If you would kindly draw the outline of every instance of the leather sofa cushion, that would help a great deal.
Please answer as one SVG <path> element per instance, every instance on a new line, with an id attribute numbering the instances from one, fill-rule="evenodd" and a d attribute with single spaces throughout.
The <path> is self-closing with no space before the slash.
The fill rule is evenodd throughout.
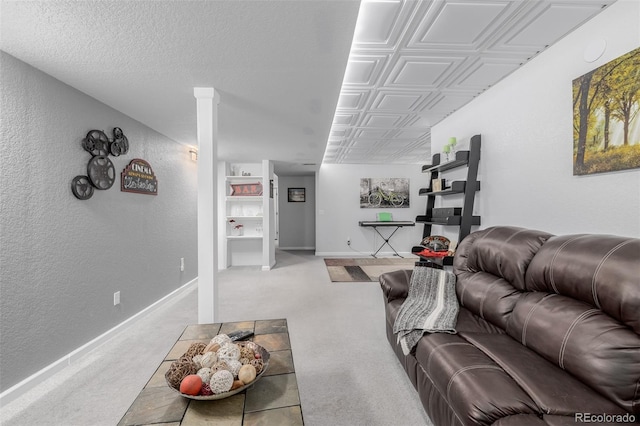
<path id="1" fill-rule="evenodd" d="M 461 307 L 458 313 L 456 328 L 456 332 L 470 332 L 489 333 L 506 334 L 503 330 L 496 327 L 473 314 L 465 308 Z M 397 299 L 385 304 L 386 316 L 390 326 L 393 328 L 393 324 L 404 299 Z"/>
<path id="2" fill-rule="evenodd" d="M 395 271 L 381 275 L 380 282 L 383 289 L 383 293 L 386 303 L 385 302 L 386 317 L 392 329 L 400 307 L 407 297 L 408 287 L 412 271 L 408 270 Z M 457 314 L 456 331 L 498 333 L 505 334 L 504 330 L 493 325 L 482 318 L 475 315 L 462 306 Z"/>
<path id="3" fill-rule="evenodd" d="M 539 354 L 552 363 L 569 372 L 581 381 L 585 383 L 629 412 L 640 413 L 640 337 L 629 328 L 591 305 L 562 295 L 535 292 L 522 295 L 511 316 L 507 332 L 512 337 Z"/>
<path id="4" fill-rule="evenodd" d="M 540 248 L 553 234 L 516 227 L 500 226 L 502 227 L 490 227 L 483 231 L 475 232 L 466 237 L 458 250 L 454 259 L 454 272 L 461 271 L 475 272 L 484 271 L 496 277 L 503 278 L 518 290 L 525 290 L 525 273 L 529 264 Z"/>
<path id="5" fill-rule="evenodd" d="M 385 305 L 386 317 L 386 334 L 389 342 L 397 357 L 414 387 L 418 388 L 417 377 L 417 362 L 412 354 L 405 356 L 400 345 L 397 342 L 397 336 L 393 332 L 393 323 L 401 304 L 401 300 L 395 300 Z"/>
<path id="6" fill-rule="evenodd" d="M 543 420 L 547 425 L 552 426 L 575 426 L 581 424 L 576 422 L 575 416 L 568 416 L 548 415 L 544 415 Z M 614 426 L 609 423 L 592 423 L 590 424 L 603 425 Z"/>
<path id="7" fill-rule="evenodd" d="M 392 329 L 399 310 L 404 300 L 405 299 L 396 299 L 392 301 L 385 304 L 386 316 L 388 322 Z"/>
<path id="8" fill-rule="evenodd" d="M 462 424 L 469 425 L 489 425 L 503 417 L 519 414 L 540 414 L 535 404 L 513 379 L 506 374 L 504 370 L 482 352 L 458 335 L 437 333 L 424 336 L 418 343 L 416 350 L 416 357 L 418 364 L 453 410 Z"/>
<path id="9" fill-rule="evenodd" d="M 405 299 L 408 295 L 409 284 L 412 271 L 410 270 L 397 270 L 380 275 L 379 280 L 385 299 L 388 302 L 398 299 Z M 395 318 L 395 314 L 394 316 L 391 318 Z"/>
<path id="10" fill-rule="evenodd" d="M 543 358 L 507 335 L 472 333 L 462 333 L 462 336 L 498 364 L 533 400 L 543 413 L 566 416 L 573 416 L 577 412 L 618 413 L 626 413 L 619 406 L 608 400 L 568 373 Z"/>
<path id="11" fill-rule="evenodd" d="M 530 265 L 526 278 L 527 290 L 560 294 L 586 303 L 601 310 L 613 318 L 630 327 L 640 335 L 640 240 L 606 235 L 569 235 L 551 238 L 540 250 Z"/>
<path id="12" fill-rule="evenodd" d="M 538 250 L 552 234 L 515 227 L 494 227 L 472 233 L 462 241 L 454 259 L 454 272 L 457 278 L 456 290 L 460 304 L 497 327 L 506 329 L 510 314 L 525 287 L 525 274 L 529 264 Z"/>
<path id="13" fill-rule="evenodd" d="M 480 317 L 473 314 L 467 309 L 463 307 L 460 307 L 455 328 L 457 332 L 479 332 L 490 333 L 505 334 L 505 331 L 497 327 Z"/>
<path id="14" fill-rule="evenodd" d="M 539 417 L 535 415 L 527 414 L 519 414 L 502 418 L 495 422 L 492 426 L 547 426 L 549 425 Z"/>
<path id="15" fill-rule="evenodd" d="M 465 307 L 479 317 L 502 329 L 506 329 L 509 317 L 521 293 L 512 286 L 506 280 L 484 272 L 479 272 L 475 273 L 459 273 L 457 277 L 456 291 L 460 305 Z"/>
<path id="16" fill-rule="evenodd" d="M 577 424 L 573 416 L 544 415 L 541 420 L 541 418 L 531 415 L 515 415 L 517 416 L 512 416 L 501 419 L 494 423 L 493 426 L 576 426 Z M 602 426 L 602 423 L 597 424 Z"/>

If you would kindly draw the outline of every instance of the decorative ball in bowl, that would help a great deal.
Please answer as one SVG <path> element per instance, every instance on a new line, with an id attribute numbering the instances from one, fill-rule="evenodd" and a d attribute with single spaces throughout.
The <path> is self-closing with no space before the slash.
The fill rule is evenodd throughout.
<path id="1" fill-rule="evenodd" d="M 169 369 L 165 374 L 165 378 L 169 387 L 176 392 L 186 398 L 198 400 L 212 400 L 223 399 L 241 392 L 254 384 L 264 374 L 268 367 L 270 355 L 266 349 L 256 343 L 248 341 L 234 342 L 225 334 L 219 334 L 207 343 L 203 342 L 193 343 L 185 353 L 171 364 Z"/>

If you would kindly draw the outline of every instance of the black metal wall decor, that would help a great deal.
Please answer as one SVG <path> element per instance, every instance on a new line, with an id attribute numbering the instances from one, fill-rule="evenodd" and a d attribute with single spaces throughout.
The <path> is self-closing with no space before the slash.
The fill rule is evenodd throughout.
<path id="1" fill-rule="evenodd" d="M 113 186 L 116 177 L 115 168 L 108 156 L 111 155 L 115 157 L 128 153 L 129 147 L 129 143 L 121 128 L 117 127 L 113 129 L 113 139 L 109 139 L 103 130 L 92 130 L 88 132 L 82 143 L 83 148 L 93 156 L 87 166 L 87 176 L 80 175 L 75 177 L 72 181 L 71 188 L 74 195 L 81 200 L 86 200 L 92 197 L 94 189 L 103 190 L 107 190 Z"/>

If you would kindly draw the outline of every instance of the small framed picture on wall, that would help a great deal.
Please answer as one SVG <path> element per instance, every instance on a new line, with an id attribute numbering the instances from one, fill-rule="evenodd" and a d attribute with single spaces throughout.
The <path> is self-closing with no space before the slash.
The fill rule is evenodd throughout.
<path id="1" fill-rule="evenodd" d="M 305 202 L 305 188 L 288 188 L 288 202 Z"/>

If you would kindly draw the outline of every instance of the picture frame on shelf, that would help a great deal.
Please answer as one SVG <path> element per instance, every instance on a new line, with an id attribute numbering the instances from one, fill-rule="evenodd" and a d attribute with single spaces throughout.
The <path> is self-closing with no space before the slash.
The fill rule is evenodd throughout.
<path id="1" fill-rule="evenodd" d="M 305 202 L 306 200 L 306 189 L 304 188 L 288 188 L 288 202 Z"/>

